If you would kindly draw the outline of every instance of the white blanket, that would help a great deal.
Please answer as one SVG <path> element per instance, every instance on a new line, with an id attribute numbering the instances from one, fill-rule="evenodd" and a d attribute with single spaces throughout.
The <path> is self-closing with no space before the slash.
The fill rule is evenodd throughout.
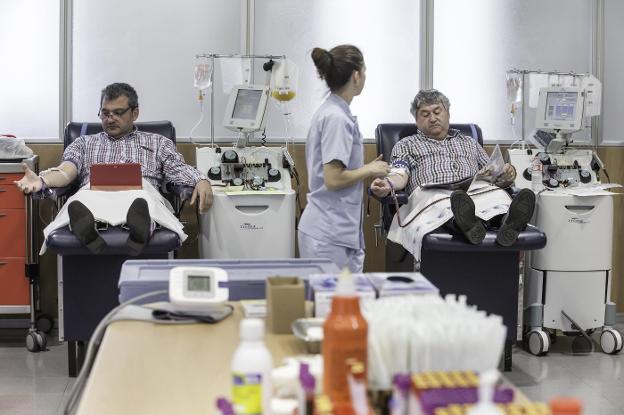
<path id="1" fill-rule="evenodd" d="M 89 185 L 84 186 L 67 200 L 54 220 L 43 230 L 44 240 L 40 253 L 42 256 L 46 251 L 47 247 L 45 241 L 50 233 L 54 230 L 69 225 L 69 218 L 67 207 L 72 201 L 77 200 L 84 204 L 92 213 L 96 221 L 101 221 L 113 226 L 125 224 L 127 212 L 133 201 L 138 198 L 143 198 L 147 201 L 151 219 L 161 226 L 169 229 L 178 234 L 182 242 L 188 237 L 183 231 L 183 226 L 173 213 L 173 209 L 170 204 L 147 180 L 143 179 L 143 190 L 113 191 L 100 191 L 90 190 Z"/>
<path id="2" fill-rule="evenodd" d="M 416 261 L 420 261 L 421 256 L 422 240 L 426 234 L 436 229 L 453 217 L 450 205 L 450 195 L 453 191 L 437 189 L 424 190 L 418 187 L 410 196 L 407 204 L 401 207 L 398 212 L 403 227 L 399 226 L 397 214 L 393 219 L 388 235 L 388 239 L 401 245 L 413 255 Z M 484 220 L 488 220 L 498 215 L 505 214 L 508 210 L 511 200 L 509 194 L 504 190 L 484 182 L 479 181 L 472 183 L 468 191 L 474 201 L 476 216 Z M 416 216 L 417 216 L 409 225 L 404 226 Z"/>

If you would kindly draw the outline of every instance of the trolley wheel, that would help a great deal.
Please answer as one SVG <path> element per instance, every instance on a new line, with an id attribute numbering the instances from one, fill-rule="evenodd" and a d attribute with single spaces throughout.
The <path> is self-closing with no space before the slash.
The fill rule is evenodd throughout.
<path id="1" fill-rule="evenodd" d="M 41 349 L 39 345 L 38 339 L 34 331 L 32 331 L 27 333 L 26 338 L 26 346 L 28 351 L 35 353 L 36 353 L 42 350 Z"/>
<path id="2" fill-rule="evenodd" d="M 525 343 L 527 348 L 530 353 L 536 356 L 540 356 L 545 354 L 549 351 L 550 343 L 550 339 L 548 334 L 542 330 L 531 330 L 527 335 L 525 339 Z"/>
<path id="3" fill-rule="evenodd" d="M 622 335 L 618 330 L 611 328 L 605 328 L 602 332 L 600 337 L 600 341 L 601 347 L 603 352 L 607 354 L 617 354 L 622 350 L 623 346 L 623 339 Z"/>
<path id="4" fill-rule="evenodd" d="M 45 333 L 39 331 L 35 331 L 35 335 L 41 351 L 46 351 L 47 349 L 47 337 Z"/>
<path id="5" fill-rule="evenodd" d="M 45 333 L 40 332 L 36 330 L 30 330 L 26 336 L 26 346 L 28 350 L 34 353 L 46 350 L 47 340 Z"/>
<path id="6" fill-rule="evenodd" d="M 36 319 L 36 328 L 40 331 L 44 333 L 48 334 L 52 331 L 54 324 L 52 317 L 46 314 L 40 314 Z"/>

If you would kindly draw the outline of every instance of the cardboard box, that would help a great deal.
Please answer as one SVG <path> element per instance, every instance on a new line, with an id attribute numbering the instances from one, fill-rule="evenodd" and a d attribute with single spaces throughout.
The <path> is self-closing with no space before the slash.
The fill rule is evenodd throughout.
<path id="1" fill-rule="evenodd" d="M 365 274 L 374 287 L 378 298 L 384 297 L 402 295 L 419 295 L 428 294 L 439 295 L 439 290 L 428 279 L 418 272 L 410 273 L 369 273 Z"/>
<path id="2" fill-rule="evenodd" d="M 310 289 L 314 303 L 314 316 L 323 318 L 327 316 L 331 309 L 331 300 L 335 293 L 337 282 L 338 274 L 312 274 L 309 278 Z M 361 274 L 352 274 L 354 281 L 356 291 L 362 300 L 374 300 L 377 296 L 374 288 L 365 276 Z"/>
<path id="3" fill-rule="evenodd" d="M 277 334 L 292 334 L 291 325 L 297 319 L 305 317 L 305 287 L 303 281 L 297 277 L 268 277 L 266 281 L 266 323 L 268 331 Z"/>

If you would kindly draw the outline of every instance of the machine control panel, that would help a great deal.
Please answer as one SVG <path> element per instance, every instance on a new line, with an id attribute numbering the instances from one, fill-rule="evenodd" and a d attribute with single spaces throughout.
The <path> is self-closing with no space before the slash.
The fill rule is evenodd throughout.
<path id="1" fill-rule="evenodd" d="M 291 178 L 288 168 L 283 167 L 282 161 L 284 157 L 282 148 L 276 147 L 213 148 L 208 147 L 197 150 L 197 167 L 206 174 L 215 188 L 226 188 L 230 186 L 242 187 L 242 190 L 282 190 L 287 191 L 291 190 Z"/>
<path id="2" fill-rule="evenodd" d="M 542 184 L 548 188 L 564 187 L 598 183 L 596 171 L 592 169 L 593 152 L 589 150 L 570 149 L 560 153 L 538 152 L 534 149 L 509 149 L 510 162 L 519 173 L 516 179 L 516 186 L 520 188 L 531 188 L 534 172 L 537 168 L 541 177 Z"/>

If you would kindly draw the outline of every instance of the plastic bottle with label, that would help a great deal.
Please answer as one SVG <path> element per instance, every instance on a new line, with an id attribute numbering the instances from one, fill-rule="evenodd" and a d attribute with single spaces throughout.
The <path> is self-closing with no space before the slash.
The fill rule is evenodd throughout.
<path id="1" fill-rule="evenodd" d="M 334 405 L 346 404 L 350 405 L 351 401 L 347 378 L 349 371 L 347 361 L 352 358 L 364 363 L 364 372 L 363 379 L 366 380 L 367 348 L 367 340 L 368 326 L 360 311 L 360 298 L 356 292 L 353 277 L 348 271 L 344 271 L 339 277 L 336 293 L 332 299 L 331 310 L 324 323 L 323 354 L 324 369 L 323 382 L 323 392 L 329 396 Z"/>
<path id="2" fill-rule="evenodd" d="M 272 391 L 271 384 L 271 373 L 273 364 L 271 355 L 264 343 L 264 321 L 259 319 L 243 319 L 240 324 L 239 332 L 240 336 L 240 343 L 234 354 L 231 364 L 232 380 L 232 400 L 236 415 L 251 415 L 270 414 L 271 395 Z"/>
<path id="3" fill-rule="evenodd" d="M 498 379 L 498 372 L 495 370 L 489 370 L 480 374 L 479 378 L 478 401 L 475 406 L 468 410 L 467 415 L 504 415 L 501 409 L 497 407 L 493 400 L 494 395 L 495 385 Z"/>

